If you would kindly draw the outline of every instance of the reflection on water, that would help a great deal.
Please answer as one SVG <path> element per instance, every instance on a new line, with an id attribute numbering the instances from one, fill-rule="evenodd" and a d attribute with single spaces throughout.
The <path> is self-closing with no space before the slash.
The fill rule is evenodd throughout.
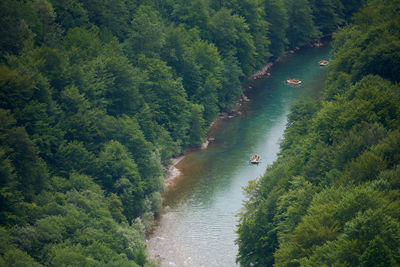
<path id="1" fill-rule="evenodd" d="M 326 68 L 320 68 L 318 64 L 319 60 L 327 58 L 329 54 L 329 47 L 302 50 L 274 67 L 271 72 L 272 76 L 252 89 L 249 95 L 251 102 L 245 104 L 242 111 L 243 115 L 232 119 L 218 122 L 212 129 L 212 134 L 215 138 L 215 142 L 211 143 L 207 149 L 190 153 L 177 165 L 183 174 L 178 184 L 165 195 L 165 211 L 155 231 L 148 242 L 150 254 L 155 258 L 162 259 L 162 266 L 236 266 L 235 260 L 237 249 L 234 241 L 236 237 L 235 230 L 238 219 L 235 215 L 239 212 L 245 196 L 242 187 L 247 185 L 248 181 L 259 177 L 263 174 L 267 166 L 275 160 L 279 151 L 279 143 L 284 131 L 291 102 L 300 97 L 315 97 L 320 92 L 327 74 Z M 249 166 L 248 159 L 253 154 L 261 155 L 262 163 L 257 166 Z M 288 77 L 302 79 L 301 87 L 286 86 L 285 81 Z"/>

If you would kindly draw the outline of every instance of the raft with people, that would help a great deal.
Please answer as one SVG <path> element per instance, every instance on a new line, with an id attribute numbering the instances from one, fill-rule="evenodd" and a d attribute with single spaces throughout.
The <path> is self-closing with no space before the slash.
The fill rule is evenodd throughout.
<path id="1" fill-rule="evenodd" d="M 329 62 L 328 60 L 321 60 L 320 62 L 319 60 L 319 65 L 322 67 L 328 66 Z"/>
<path id="2" fill-rule="evenodd" d="M 286 82 L 289 84 L 294 85 L 299 85 L 303 82 L 301 80 L 297 79 L 292 79 L 288 78 Z"/>
<path id="3" fill-rule="evenodd" d="M 261 161 L 261 157 L 257 155 L 253 155 L 249 160 L 249 165 L 258 165 Z"/>

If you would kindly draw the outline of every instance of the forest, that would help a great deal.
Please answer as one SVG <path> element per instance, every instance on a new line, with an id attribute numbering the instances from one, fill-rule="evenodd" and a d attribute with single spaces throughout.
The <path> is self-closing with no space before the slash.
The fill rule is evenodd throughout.
<path id="1" fill-rule="evenodd" d="M 333 48 L 333 57 L 329 64 L 329 75 L 322 98 L 318 100 L 301 99 L 292 106 L 278 160 L 268 168 L 263 177 L 250 183 L 246 189 L 248 199 L 244 205 L 238 228 L 239 253 L 236 260 L 244 266 L 400 266 L 400 84 L 400 15 L 400 0 L 370 0 L 353 16 L 352 23 L 339 29 L 334 35 Z"/>
<path id="2" fill-rule="evenodd" d="M 234 109 L 238 98 L 244 94 L 242 84 L 247 77 L 267 63 L 281 56 L 284 51 L 311 43 L 341 28 L 335 36 L 335 58 L 324 102 L 301 102 L 294 107 L 279 160 L 259 183 L 248 189 L 251 198 L 239 229 L 240 261 L 244 266 L 291 262 L 336 259 L 354 260 L 358 254 L 336 257 L 337 247 L 356 247 L 365 262 L 372 258 L 377 248 L 384 251 L 385 260 L 398 261 L 397 241 L 398 225 L 397 193 L 398 127 L 398 80 L 399 38 L 398 1 L 374 1 L 354 17 L 355 26 L 345 26 L 353 21 L 353 16 L 364 1 L 360 0 L 144 0 L 1 0 L 0 5 L 0 266 L 154 266 L 147 254 L 145 238 L 161 208 L 165 173 L 173 156 L 180 155 L 186 147 L 198 147 L 211 122 L 215 120 L 220 112 Z M 360 245 L 355 226 L 376 223 L 378 233 Z M 332 225 L 315 236 L 311 235 L 319 220 L 327 220 L 330 215 Z M 329 201 L 342 203 L 340 209 L 329 205 Z M 301 236 L 307 226 L 310 233 L 308 239 Z M 321 208 L 327 218 L 313 217 L 311 212 L 322 217 Z M 365 198 L 358 207 L 354 199 Z M 310 242 L 303 249 L 298 242 Z M 385 216 L 385 220 L 372 220 Z"/>

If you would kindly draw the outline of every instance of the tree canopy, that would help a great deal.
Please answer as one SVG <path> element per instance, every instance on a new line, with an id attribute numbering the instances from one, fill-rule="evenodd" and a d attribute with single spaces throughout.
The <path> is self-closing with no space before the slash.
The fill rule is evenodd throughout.
<path id="1" fill-rule="evenodd" d="M 279 57 L 286 49 L 305 44 L 347 22 L 360 1 L 325 0 L 323 7 L 314 1 L 280 0 L 213 1 L 209 0 L 128 1 L 122 0 L 3 0 L 0 6 L 0 266 L 150 266 L 154 264 L 147 258 L 144 233 L 150 229 L 154 218 L 160 211 L 164 176 L 173 156 L 180 155 L 187 146 L 199 147 L 202 143 L 205 132 L 221 111 L 230 111 L 243 93 L 242 82 L 251 74 L 269 61 Z M 377 32 L 384 29 L 388 33 L 383 39 L 354 28 L 354 35 L 364 35 L 364 43 L 368 44 L 368 53 L 357 59 L 357 46 L 351 47 L 349 54 L 357 62 L 354 68 L 345 59 L 337 61 L 336 66 L 347 66 L 342 80 L 345 84 L 362 79 L 360 71 L 397 80 L 398 71 L 375 63 L 379 60 L 389 63 L 397 59 L 388 56 L 398 45 L 389 33 L 398 25 L 394 22 L 384 27 L 380 24 L 375 25 Z M 376 249 L 385 246 L 391 249 L 382 236 L 372 244 L 363 260 L 367 261 L 375 255 Z M 389 106 L 377 117 L 392 128 L 396 123 L 395 117 L 384 119 L 383 115 L 397 109 L 393 106 Z M 363 161 L 353 163 L 359 167 L 381 154 L 366 154 Z M 363 26 L 374 18 L 359 16 L 355 19 Z M 347 43 L 348 35 L 338 33 L 337 42 Z M 389 92 L 377 105 L 391 104 Z M 364 110 L 371 111 L 375 108 L 364 104 Z M 343 117 L 348 123 L 355 118 Z M 382 158 L 381 165 L 390 164 Z"/>

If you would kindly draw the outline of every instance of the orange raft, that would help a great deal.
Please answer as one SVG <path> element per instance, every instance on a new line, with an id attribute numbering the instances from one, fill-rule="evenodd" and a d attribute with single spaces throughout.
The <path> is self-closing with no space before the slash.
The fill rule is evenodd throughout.
<path id="1" fill-rule="evenodd" d="M 296 79 L 292 79 L 288 78 L 286 82 L 289 84 L 294 85 L 299 85 L 303 82 L 300 80 Z"/>
<path id="2" fill-rule="evenodd" d="M 328 66 L 329 62 L 328 60 L 321 60 L 320 62 L 319 60 L 319 65 L 322 67 Z"/>

